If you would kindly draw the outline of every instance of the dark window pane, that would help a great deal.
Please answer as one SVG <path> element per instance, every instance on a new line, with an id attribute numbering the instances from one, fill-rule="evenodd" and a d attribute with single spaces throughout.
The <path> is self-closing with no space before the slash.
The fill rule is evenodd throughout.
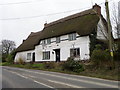
<path id="1" fill-rule="evenodd" d="M 76 40 L 76 33 L 71 33 L 73 34 L 69 34 L 68 37 L 70 41 L 75 40 Z"/>
<path id="2" fill-rule="evenodd" d="M 42 44 L 46 44 L 46 41 L 44 40 L 43 39 Z"/>
<path id="3" fill-rule="evenodd" d="M 27 60 L 31 60 L 31 53 L 27 53 Z"/>
<path id="4" fill-rule="evenodd" d="M 56 37 L 56 43 L 60 43 L 60 37 Z"/>
<path id="5" fill-rule="evenodd" d="M 50 51 L 46 51 L 48 52 L 43 52 L 43 60 L 48 59 L 50 59 Z"/>
<path id="6" fill-rule="evenodd" d="M 47 39 L 47 44 L 51 44 L 51 39 Z"/>
<path id="7" fill-rule="evenodd" d="M 79 48 L 73 48 L 75 49 L 70 49 L 70 56 L 72 57 L 76 57 L 80 56 L 80 52 Z"/>

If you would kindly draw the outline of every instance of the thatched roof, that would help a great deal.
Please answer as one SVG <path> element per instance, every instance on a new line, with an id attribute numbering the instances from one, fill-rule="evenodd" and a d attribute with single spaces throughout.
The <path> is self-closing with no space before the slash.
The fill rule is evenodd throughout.
<path id="1" fill-rule="evenodd" d="M 31 33 L 25 41 L 18 47 L 16 51 L 18 52 L 32 50 L 35 48 L 35 45 L 38 45 L 40 41 L 40 40 L 49 38 L 54 37 L 55 37 L 67 34 L 74 32 L 75 32 L 82 36 L 83 35 L 89 35 L 94 29 L 97 25 L 99 20 L 99 16 L 98 15 L 93 9 L 90 9 L 85 11 L 69 16 L 64 18 L 51 23 L 47 24 L 46 25 L 42 31 L 41 32 Z"/>

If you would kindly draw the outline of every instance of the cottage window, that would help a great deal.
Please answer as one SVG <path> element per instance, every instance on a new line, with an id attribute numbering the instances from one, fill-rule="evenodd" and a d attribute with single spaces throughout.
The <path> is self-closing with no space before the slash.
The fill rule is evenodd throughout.
<path id="1" fill-rule="evenodd" d="M 47 39 L 47 44 L 51 44 L 51 39 Z"/>
<path id="2" fill-rule="evenodd" d="M 46 43 L 45 39 L 44 41 L 43 39 L 42 44 L 45 45 Z"/>
<path id="3" fill-rule="evenodd" d="M 31 60 L 31 53 L 27 53 L 27 60 Z"/>
<path id="4" fill-rule="evenodd" d="M 71 33 L 73 34 L 69 34 L 69 41 L 76 40 L 76 33 Z"/>
<path id="5" fill-rule="evenodd" d="M 48 52 L 43 52 L 43 60 L 51 59 L 50 58 L 50 51 L 46 51 Z"/>
<path id="6" fill-rule="evenodd" d="M 80 55 L 80 49 L 78 48 L 74 48 L 70 49 L 70 56 L 73 57 L 79 57 Z"/>
<path id="7" fill-rule="evenodd" d="M 60 37 L 56 37 L 56 43 L 60 43 Z"/>

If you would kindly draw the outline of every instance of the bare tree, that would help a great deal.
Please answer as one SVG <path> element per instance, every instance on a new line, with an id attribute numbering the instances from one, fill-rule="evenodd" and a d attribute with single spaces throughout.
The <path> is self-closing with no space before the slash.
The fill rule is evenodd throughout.
<path id="1" fill-rule="evenodd" d="M 2 54 L 8 54 L 15 49 L 16 45 L 14 41 L 8 40 L 2 40 Z"/>
<path id="2" fill-rule="evenodd" d="M 117 6 L 114 2 L 113 4 L 112 11 L 111 18 L 112 16 L 111 21 L 113 25 L 113 31 L 114 31 L 116 36 L 118 37 L 116 38 L 120 38 L 120 35 L 119 26 L 120 28 L 119 23 L 119 19 L 118 21 L 119 16 L 117 15 L 120 15 L 120 14 L 117 13 L 120 13 L 118 10 L 118 4 Z"/>
<path id="3" fill-rule="evenodd" d="M 119 36 L 118 36 L 120 39 L 120 0 L 118 3 L 118 30 Z"/>

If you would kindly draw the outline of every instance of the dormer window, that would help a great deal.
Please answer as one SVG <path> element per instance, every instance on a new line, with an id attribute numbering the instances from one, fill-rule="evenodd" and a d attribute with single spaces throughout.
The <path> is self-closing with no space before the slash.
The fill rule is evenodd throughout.
<path id="1" fill-rule="evenodd" d="M 46 44 L 46 40 L 43 40 L 42 43 L 44 46 Z"/>
<path id="2" fill-rule="evenodd" d="M 56 43 L 60 43 L 60 37 L 56 37 Z"/>
<path id="3" fill-rule="evenodd" d="M 76 33 L 73 33 L 68 35 L 69 41 L 76 40 Z"/>
<path id="4" fill-rule="evenodd" d="M 51 44 L 51 39 L 47 39 L 47 44 Z"/>

